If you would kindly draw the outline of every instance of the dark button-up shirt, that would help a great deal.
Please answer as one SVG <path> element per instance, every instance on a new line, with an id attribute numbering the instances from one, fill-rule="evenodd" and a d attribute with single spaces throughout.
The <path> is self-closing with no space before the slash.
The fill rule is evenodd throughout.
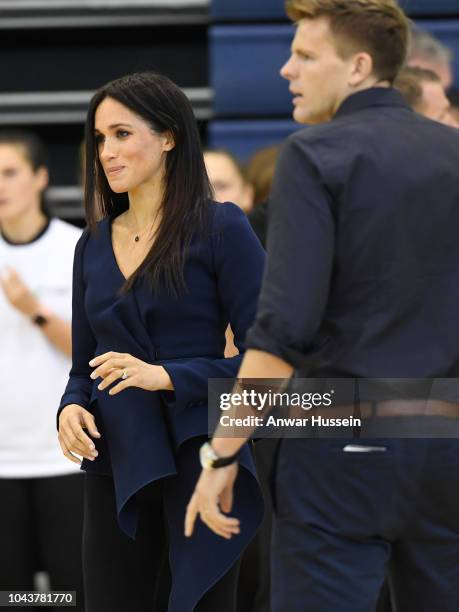
<path id="1" fill-rule="evenodd" d="M 411 111 L 394 89 L 373 88 L 355 94 L 346 99 L 331 122 L 301 130 L 288 138 L 279 160 L 271 198 L 267 267 L 256 320 L 248 335 L 246 346 L 276 355 L 298 368 L 316 374 L 364 377 L 435 377 L 455 374 L 459 363 L 459 131 L 429 120 Z"/>

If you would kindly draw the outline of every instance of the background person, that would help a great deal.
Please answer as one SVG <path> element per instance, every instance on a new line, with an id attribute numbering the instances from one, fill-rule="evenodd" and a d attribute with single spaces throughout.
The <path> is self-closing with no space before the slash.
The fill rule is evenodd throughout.
<path id="1" fill-rule="evenodd" d="M 253 209 L 249 214 L 249 221 L 265 249 L 266 247 L 268 220 L 268 204 L 277 161 L 281 146 L 279 144 L 256 151 L 250 158 L 246 167 L 246 175 L 249 181 L 254 185 L 255 193 L 254 199 L 256 204 Z"/>
<path id="2" fill-rule="evenodd" d="M 83 610 L 81 555 L 82 517 L 82 475 L 61 455 L 54 427 L 54 412 L 70 367 L 71 338 L 70 331 L 72 272 L 73 252 L 81 231 L 65 222 L 48 216 L 42 199 L 48 183 L 48 175 L 43 148 L 39 140 L 31 133 L 16 131 L 0 131 L 0 335 L 1 339 L 0 366 L 3 376 L 0 392 L 0 497 L 2 501 L 0 513 L 0 590 L 34 590 L 33 574 L 39 569 L 48 572 L 51 589 L 59 591 L 77 590 L 77 610 Z"/>
<path id="3" fill-rule="evenodd" d="M 453 83 L 453 71 L 452 67 L 453 55 L 452 51 L 440 41 L 428 32 L 415 27 L 411 33 L 408 53 L 406 62 L 407 66 L 423 68 L 432 71 L 438 75 L 443 86 L 446 91 L 450 89 Z"/>
<path id="4" fill-rule="evenodd" d="M 400 91 L 407 102 L 415 111 L 426 117 L 452 127 L 458 128 L 459 126 L 452 114 L 452 107 L 439 77 L 433 71 L 417 67 L 406 67 L 399 74 L 393 86 Z"/>
<path id="5" fill-rule="evenodd" d="M 204 153 L 204 158 L 207 172 L 213 191 L 216 202 L 232 202 L 238 205 L 247 214 L 253 207 L 254 190 L 252 185 L 245 176 L 243 168 L 239 162 L 229 151 L 217 149 L 207 149 Z"/>

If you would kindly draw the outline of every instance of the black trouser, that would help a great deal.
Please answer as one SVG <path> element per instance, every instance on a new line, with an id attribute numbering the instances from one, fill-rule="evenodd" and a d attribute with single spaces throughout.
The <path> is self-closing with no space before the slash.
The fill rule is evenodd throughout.
<path id="1" fill-rule="evenodd" d="M 132 540 L 121 531 L 117 521 L 113 479 L 108 476 L 85 474 L 85 505 L 83 539 L 83 565 L 86 599 L 86 612 L 162 612 L 168 609 L 164 592 L 170 579 L 168 569 L 168 536 L 163 507 L 163 494 L 161 481 L 150 483 L 137 494 L 138 508 L 138 525 L 136 539 Z M 195 612 L 235 612 L 237 577 L 239 567 L 237 563 L 219 582 L 206 593 L 195 608 Z"/>
<path id="2" fill-rule="evenodd" d="M 78 473 L 69 475 L 34 478 L 0 478 L 0 589 L 5 591 L 34 590 L 33 574 L 41 569 L 48 573 L 52 591 L 77 591 L 77 607 L 72 609 L 78 612 L 83 611 L 83 595 L 81 557 L 82 523 L 83 511 L 83 474 Z M 52 607 L 53 610 L 66 609 Z"/>

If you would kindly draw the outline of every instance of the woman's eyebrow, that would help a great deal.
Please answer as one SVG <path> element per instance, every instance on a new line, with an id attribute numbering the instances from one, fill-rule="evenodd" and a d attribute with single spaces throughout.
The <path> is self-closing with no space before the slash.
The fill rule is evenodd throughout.
<path id="1" fill-rule="evenodd" d="M 130 127 L 130 128 L 134 127 L 130 124 L 126 123 L 116 123 L 118 124 L 113 124 L 109 126 L 108 125 L 108 129 L 115 129 L 119 127 Z M 96 128 L 93 130 L 98 133 L 101 132 Z"/>

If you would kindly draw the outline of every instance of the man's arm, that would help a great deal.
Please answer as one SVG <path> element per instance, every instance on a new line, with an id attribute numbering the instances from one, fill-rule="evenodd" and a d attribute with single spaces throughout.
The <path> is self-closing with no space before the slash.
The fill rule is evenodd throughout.
<path id="1" fill-rule="evenodd" d="M 249 331 L 246 340 L 247 352 L 238 374 L 239 379 L 273 379 L 281 377 L 282 383 L 291 376 L 293 370 L 302 368 L 307 362 L 316 336 L 322 323 L 328 298 L 334 257 L 335 227 L 331 198 L 325 184 L 323 167 L 317 156 L 317 148 L 299 134 L 288 139 L 279 159 L 270 202 L 267 263 L 255 323 Z M 232 492 L 237 470 L 234 463 L 225 467 L 203 470 L 187 509 L 184 534 L 191 537 L 197 516 L 214 531 L 229 539 L 239 529 L 239 520 L 224 515 L 231 510 Z M 239 449 L 252 432 L 247 431 L 245 438 L 214 438 L 211 445 L 218 456 L 229 457 Z"/>
<path id="2" fill-rule="evenodd" d="M 242 379 L 254 379 L 258 378 L 271 379 L 279 379 L 284 380 L 290 378 L 294 370 L 290 364 L 276 356 L 262 351 L 254 350 L 249 349 L 245 354 L 239 372 L 238 377 Z M 212 446 L 218 456 L 230 456 L 238 452 L 254 430 L 248 432 L 247 438 L 240 438 L 220 437 L 225 428 L 220 425 L 215 432 L 212 441 Z M 227 414 L 232 417 L 231 409 Z"/>

